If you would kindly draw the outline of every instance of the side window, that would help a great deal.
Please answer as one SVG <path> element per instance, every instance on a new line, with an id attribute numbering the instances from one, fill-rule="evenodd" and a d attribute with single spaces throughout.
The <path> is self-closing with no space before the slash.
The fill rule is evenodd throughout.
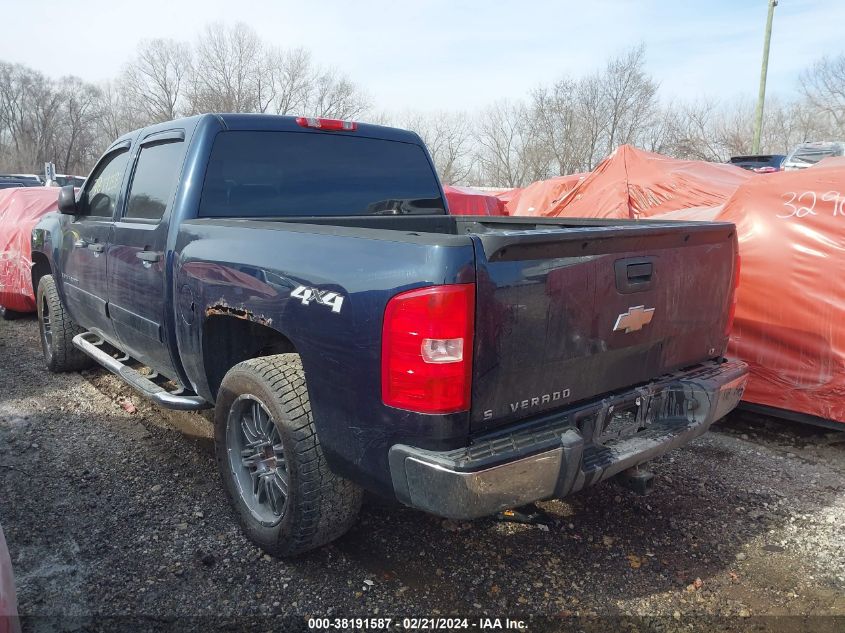
<path id="1" fill-rule="evenodd" d="M 129 154 L 128 149 L 121 149 L 108 156 L 95 170 L 89 178 L 86 187 L 83 191 L 80 199 L 81 215 L 101 217 L 112 217 L 122 181 Z"/>
<path id="2" fill-rule="evenodd" d="M 160 220 L 173 197 L 180 173 L 184 146 L 183 142 L 167 142 L 142 147 L 132 181 L 125 218 L 150 220 Z"/>

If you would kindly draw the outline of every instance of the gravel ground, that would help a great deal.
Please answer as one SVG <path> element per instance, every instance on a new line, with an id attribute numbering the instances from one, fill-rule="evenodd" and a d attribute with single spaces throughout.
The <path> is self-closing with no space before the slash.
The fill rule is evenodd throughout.
<path id="1" fill-rule="evenodd" d="M 485 520 L 459 524 L 368 498 L 357 527 L 336 543 L 293 561 L 275 560 L 248 543 L 237 528 L 214 469 L 210 425 L 204 416 L 163 411 L 146 403 L 104 370 L 53 376 L 43 368 L 34 319 L 0 323 L 0 520 L 9 543 L 25 631 L 116 629 L 304 629 L 308 617 L 378 616 L 387 617 L 458 616 L 527 617 L 530 631 L 572 624 L 587 630 L 796 630 L 843 630 L 845 619 L 845 434 L 735 415 L 692 444 L 654 462 L 655 492 L 642 498 L 607 482 L 567 499 L 539 504 L 552 519 L 552 526 L 522 525 Z"/>

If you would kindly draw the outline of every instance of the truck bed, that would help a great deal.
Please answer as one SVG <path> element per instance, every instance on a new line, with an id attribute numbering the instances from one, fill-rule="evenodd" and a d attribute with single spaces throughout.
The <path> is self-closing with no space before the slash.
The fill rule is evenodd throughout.
<path id="1" fill-rule="evenodd" d="M 681 368 L 721 356 L 727 343 L 726 326 L 736 252 L 734 225 L 717 223 L 564 219 L 485 218 L 436 215 L 219 219 L 193 220 L 185 226 L 199 225 L 315 235 L 394 242 L 397 254 L 407 252 L 398 244 L 447 247 L 472 246 L 474 256 L 473 278 L 477 285 L 471 428 L 474 433 L 636 385 Z M 413 260 L 397 255 L 392 265 L 399 271 Z M 628 328 L 628 320 L 650 319 Z"/>

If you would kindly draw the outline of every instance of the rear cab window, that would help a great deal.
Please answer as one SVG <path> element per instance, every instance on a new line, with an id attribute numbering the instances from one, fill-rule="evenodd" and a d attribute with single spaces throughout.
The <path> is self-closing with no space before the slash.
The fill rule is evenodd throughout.
<path id="1" fill-rule="evenodd" d="M 212 148 L 202 192 L 199 217 L 253 217 L 445 214 L 445 206 L 436 176 L 424 150 L 412 143 L 357 136 L 300 132 L 247 131 L 228 131 L 217 134 Z"/>

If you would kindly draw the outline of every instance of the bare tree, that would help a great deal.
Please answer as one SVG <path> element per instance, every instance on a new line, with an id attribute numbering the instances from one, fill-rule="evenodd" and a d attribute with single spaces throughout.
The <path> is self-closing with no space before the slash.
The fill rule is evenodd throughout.
<path id="1" fill-rule="evenodd" d="M 651 122 L 641 134 L 639 143 L 647 150 L 655 153 L 668 154 L 672 152 L 673 148 L 675 127 L 677 112 L 677 105 L 672 102 L 663 107 L 657 108 Z"/>
<path id="2" fill-rule="evenodd" d="M 142 42 L 117 79 L 96 87 L 73 77 L 55 81 L 24 66 L 0 62 L 0 170 L 40 171 L 43 162 L 54 161 L 60 169 L 85 173 L 108 142 L 126 132 L 148 124 L 203 112 L 259 112 L 283 114 L 306 114 L 342 118 L 359 117 L 370 105 L 359 86 L 340 72 L 317 67 L 304 49 L 287 50 L 265 45 L 251 28 L 241 23 L 230 27 L 212 23 L 200 34 L 193 48 L 184 42 L 156 39 Z"/>
<path id="3" fill-rule="evenodd" d="M 317 65 L 306 50 L 268 46 L 246 25 L 209 24 L 193 44 L 161 39 L 142 42 L 118 78 L 97 87 L 70 76 L 56 81 L 22 65 L 0 62 L 0 171 L 40 171 L 43 162 L 52 161 L 63 170 L 85 173 L 108 142 L 128 131 L 150 123 L 208 111 L 255 112 L 353 118 L 369 115 L 385 123 L 395 122 L 417 131 L 429 147 L 436 167 L 445 183 L 517 186 L 551 176 L 591 170 L 620 144 L 629 143 L 681 158 L 716 161 L 750 151 L 752 108 L 748 100 L 720 102 L 704 99 L 661 106 L 657 100 L 658 83 L 645 72 L 645 49 L 641 45 L 609 59 L 599 71 L 579 78 L 564 77 L 535 89 L 524 100 L 500 101 L 477 114 L 441 112 L 422 114 L 372 113 L 366 93 L 343 72 Z M 785 101 L 770 97 L 765 114 L 762 141 L 764 151 L 782 154 L 804 140 L 842 137 L 845 132 L 845 55 L 820 59 L 799 77 L 804 97 Z"/>
<path id="4" fill-rule="evenodd" d="M 316 116 L 344 119 L 354 118 L 366 111 L 369 106 L 368 100 L 357 85 L 345 76 L 334 70 L 326 70 L 317 75 L 309 88 L 305 114 Z"/>
<path id="5" fill-rule="evenodd" d="M 713 130 L 718 112 L 716 102 L 702 99 L 675 108 L 672 126 L 671 154 L 679 158 L 696 160 L 717 161 L 723 160 L 723 152 L 713 137 Z"/>
<path id="6" fill-rule="evenodd" d="M 122 77 L 121 86 L 129 101 L 142 119 L 149 123 L 172 120 L 183 114 L 183 98 L 187 77 L 191 67 L 190 50 L 185 44 L 171 40 L 161 39 L 154 39 L 140 43 L 135 58 L 125 66 Z"/>
<path id="7" fill-rule="evenodd" d="M 769 151 L 780 153 L 786 153 L 798 144 L 809 140 L 830 139 L 840 136 L 843 132 L 842 128 L 837 126 L 833 118 L 825 113 L 819 111 L 816 106 L 806 101 L 796 101 L 785 103 L 774 101 L 771 105 L 767 105 L 767 111 L 763 129 L 763 145 Z"/>
<path id="8" fill-rule="evenodd" d="M 667 127 L 666 113 L 657 107 L 657 84 L 644 72 L 645 49 L 642 45 L 609 60 L 603 70 L 576 80 L 564 78 L 549 87 L 539 87 L 531 94 L 531 113 L 537 141 L 550 157 L 549 172 L 563 174 L 590 170 L 619 145 L 625 143 L 654 142 L 653 127 L 658 126 L 662 129 L 660 136 L 665 136 Z M 541 160 L 542 152 L 535 149 L 529 154 Z"/>
<path id="9" fill-rule="evenodd" d="M 645 72 L 645 46 L 641 44 L 620 56 L 610 60 L 601 79 L 601 93 L 607 121 L 606 138 L 607 155 L 619 145 L 636 142 L 640 133 L 650 124 L 655 112 L 658 85 Z"/>
<path id="10" fill-rule="evenodd" d="M 405 114 L 399 121 L 399 125 L 418 133 L 425 143 L 431 155 L 438 173 L 442 181 L 449 184 L 467 184 L 472 170 L 471 160 L 472 134 L 466 114 L 460 113 L 437 112 L 428 114 Z"/>
<path id="11" fill-rule="evenodd" d="M 487 108 L 481 115 L 476 132 L 476 141 L 478 145 L 477 156 L 481 176 L 485 185 L 515 187 L 530 183 L 527 155 L 529 148 L 531 134 L 528 123 L 527 109 L 523 104 L 504 101 L 500 101 Z"/>
<path id="12" fill-rule="evenodd" d="M 581 170 L 584 162 L 583 149 L 583 140 L 580 134 L 577 87 L 576 82 L 564 77 L 549 88 L 543 87 L 535 89 L 531 96 L 531 111 L 532 123 L 535 127 L 538 142 L 544 146 L 554 164 L 548 167 L 556 175 L 564 175 Z"/>
<path id="13" fill-rule="evenodd" d="M 139 128 L 148 123 L 148 119 L 137 112 L 120 81 L 111 81 L 103 84 L 100 88 L 100 104 L 98 110 L 99 114 L 96 122 L 101 143 L 107 143 L 132 130 Z"/>
<path id="14" fill-rule="evenodd" d="M 102 103 L 100 90 L 94 86 L 86 83 L 75 77 L 66 77 L 59 81 L 58 89 L 61 99 L 61 123 L 57 131 L 56 145 L 53 150 L 54 159 L 60 171 L 67 173 L 79 173 L 85 171 L 87 166 L 94 161 L 101 148 L 102 141 L 97 136 L 96 121 L 100 115 L 100 108 Z"/>
<path id="15" fill-rule="evenodd" d="M 845 129 L 845 53 L 834 58 L 824 57 L 816 62 L 813 66 L 802 73 L 800 79 L 801 88 L 806 100 L 820 111 L 832 117 L 840 131 Z"/>
<path id="16" fill-rule="evenodd" d="M 596 74 L 585 78 L 578 82 L 576 104 L 580 142 L 582 143 L 581 166 L 578 171 L 591 171 L 605 156 L 602 140 L 608 124 L 606 107 L 604 107 L 602 79 L 600 75 Z"/>
<path id="17" fill-rule="evenodd" d="M 320 69 L 314 65 L 308 52 L 302 49 L 287 50 L 276 48 L 268 48 L 251 28 L 241 23 L 228 27 L 218 22 L 206 27 L 195 46 L 193 70 L 187 96 L 190 112 L 270 112 L 278 114 L 291 114 L 296 113 L 339 118 L 353 118 L 366 110 L 369 104 L 357 84 L 337 71 Z"/>
<path id="18" fill-rule="evenodd" d="M 723 160 L 727 160 L 730 156 L 751 154 L 753 149 L 753 117 L 754 109 L 752 103 L 745 101 L 738 101 L 722 108 L 715 120 L 713 128 L 710 133 L 720 149 L 718 157 Z"/>
<path id="19" fill-rule="evenodd" d="M 261 42 L 256 33 L 246 25 L 240 22 L 229 28 L 221 23 L 212 23 L 204 29 L 195 47 L 193 68 L 188 96 L 191 112 L 252 112 L 260 110 L 261 80 L 270 81 L 263 75 L 266 65 Z M 265 83 L 265 96 L 267 88 Z"/>
<path id="20" fill-rule="evenodd" d="M 312 78 L 312 65 L 310 53 L 302 48 L 298 48 L 288 51 L 276 50 L 270 53 L 270 69 L 276 89 L 276 95 L 273 104 L 273 113 L 282 115 L 305 112 Z"/>
<path id="21" fill-rule="evenodd" d="M 51 153 L 55 146 L 56 137 L 60 124 L 60 114 L 63 96 L 55 88 L 54 82 L 37 72 L 20 65 L 12 65 L 3 63 L 0 67 L 0 111 L 4 126 L 3 134 L 9 147 L 9 153 L 3 157 L 11 169 L 28 171 L 41 169 L 42 163 L 52 158 Z"/>

